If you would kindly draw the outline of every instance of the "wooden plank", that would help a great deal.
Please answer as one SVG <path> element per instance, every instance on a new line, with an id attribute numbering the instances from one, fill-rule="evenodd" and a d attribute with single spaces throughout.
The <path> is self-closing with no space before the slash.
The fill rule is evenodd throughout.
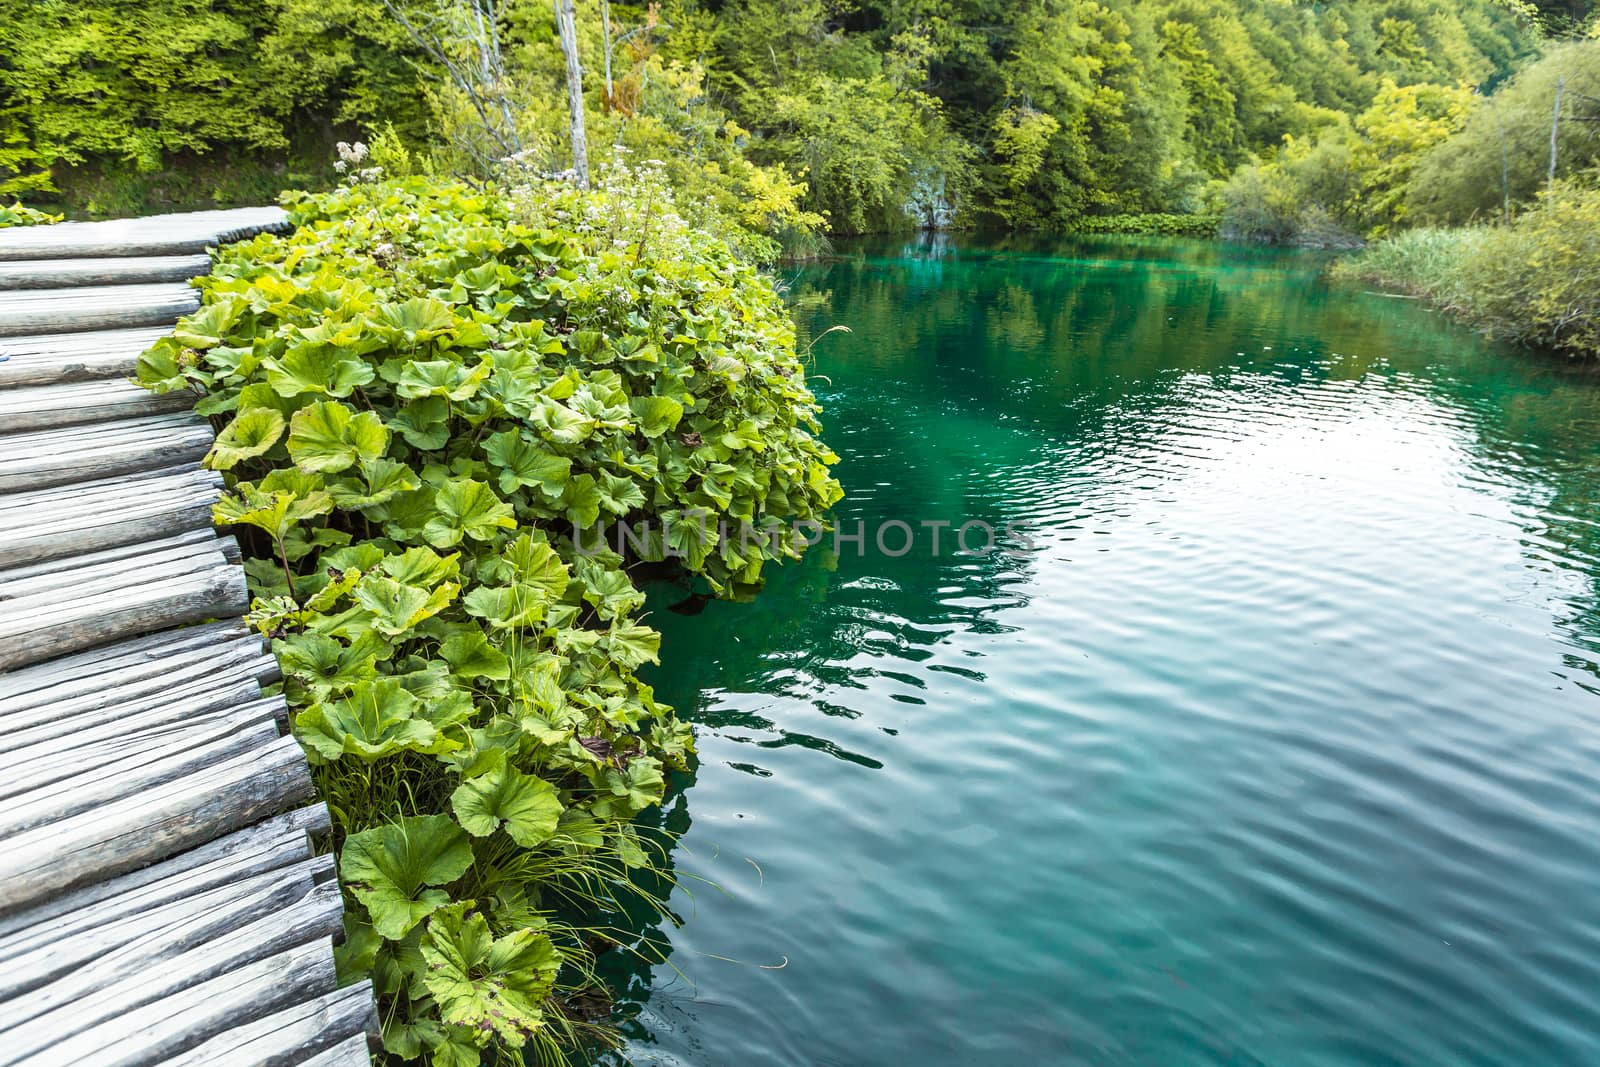
<path id="1" fill-rule="evenodd" d="M 192 572 L 143 583 L 126 582 L 109 589 L 75 588 L 68 599 L 57 599 L 49 593 L 0 602 L 0 670 L 27 665 L 115 641 L 123 637 L 242 613 L 249 604 L 243 571 L 219 559 L 217 563 Z"/>
<path id="2" fill-rule="evenodd" d="M 71 258 L 190 255 L 266 230 L 287 229 L 287 213 L 278 207 L 251 207 L 193 212 L 97 222 L 71 222 L 45 226 L 13 227 L 0 232 L 0 261 Z"/>
<path id="3" fill-rule="evenodd" d="M 298 1067 L 371 1067 L 372 1062 L 368 1039 L 363 1035 L 357 1035 L 346 1039 L 327 1051 L 300 1062 Z"/>
<path id="4" fill-rule="evenodd" d="M 149 565 L 148 557 L 157 556 L 170 560 L 182 557 L 197 558 L 220 554 L 230 562 L 240 562 L 241 554 L 235 538 L 230 535 L 219 536 L 214 530 L 203 529 L 189 531 L 152 541 L 111 547 L 68 559 L 40 561 L 0 571 L 0 599 L 8 594 L 17 595 L 25 581 L 32 588 L 64 587 L 80 583 L 78 576 L 81 572 L 94 571 L 92 583 L 127 568 L 130 560 L 139 566 Z"/>
<path id="5" fill-rule="evenodd" d="M 287 724 L 287 707 L 281 694 L 262 696 L 254 678 L 236 676 L 213 682 L 192 682 L 168 695 L 154 695 L 82 715 L 54 717 L 17 731 L 0 730 L 7 744 L 0 753 L 0 799 L 16 797 L 46 784 L 138 755 L 152 756 L 178 734 L 186 733 L 197 743 L 257 724 Z"/>
<path id="6" fill-rule="evenodd" d="M 72 886 L 121 874 L 232 832 L 310 798 L 314 792 L 303 754 L 293 737 L 283 737 L 265 747 L 157 785 L 137 796 L 14 836 L 0 852 L 0 912 L 26 907 Z"/>
<path id="7" fill-rule="evenodd" d="M 150 634 L 0 675 L 0 721 L 11 721 L 11 717 L 46 710 L 43 719 L 92 711 L 155 689 L 158 693 L 164 678 L 183 679 L 216 663 L 225 672 L 237 661 L 254 665 L 253 675 L 265 686 L 279 679 L 275 661 L 264 655 L 265 641 L 239 619 Z"/>
<path id="8" fill-rule="evenodd" d="M 265 1017 L 335 988 L 336 978 L 330 939 L 301 940 L 294 922 L 308 922 L 309 908 L 299 915 L 266 918 L 168 961 L 161 966 L 95 992 L 57 1010 L 0 1031 L 0 1063 L 31 1067 L 142 1067 L 179 1055 L 244 1022 Z M 318 886 L 314 903 L 322 909 L 314 921 L 319 928 L 338 919 L 338 895 Z"/>
<path id="9" fill-rule="evenodd" d="M 113 506 L 120 496 L 144 496 L 178 489 L 219 491 L 223 483 L 222 475 L 217 472 L 181 465 L 172 467 L 76 484 L 69 489 L 55 487 L 0 495 L 0 523 L 11 524 L 35 521 L 41 511 L 53 516 L 66 516 Z"/>
<path id="10" fill-rule="evenodd" d="M 32 586 L 35 582 L 10 582 L 0 575 L 0 671 L 76 652 L 132 635 L 243 613 L 250 604 L 243 570 L 214 552 L 208 560 L 163 562 L 142 582 L 138 571 L 130 568 L 105 579 L 103 584 L 84 583 L 79 575 L 66 576 L 77 581 L 72 586 L 48 588 L 7 596 L 11 587 Z"/>
<path id="11" fill-rule="evenodd" d="M 187 410 L 193 406 L 195 395 L 184 390 L 157 394 L 125 380 L 111 379 L 102 381 L 58 384 L 6 390 L 0 390 L 0 425 L 7 434 Z"/>
<path id="12" fill-rule="evenodd" d="M 163 282 L 184 282 L 210 273 L 211 259 L 205 254 L 188 255 L 75 258 L 24 260 L 0 262 L 0 290 L 43 289 Z"/>
<path id="13" fill-rule="evenodd" d="M 222 1033 L 183 1054 L 162 1062 L 161 1067 L 213 1067 L 222 1063 L 235 1067 L 295 1067 L 310 1058 L 335 1053 L 347 1059 L 325 1061 L 370 1064 L 367 1048 L 368 1034 L 376 1036 L 378 1025 L 373 991 L 370 982 L 364 980 Z M 349 1060 L 352 1048 L 359 1051 L 359 1059 Z"/>
<path id="14" fill-rule="evenodd" d="M 139 975 L 203 943 L 220 938 L 265 916 L 279 915 L 313 894 L 325 905 L 329 895 L 318 875 L 332 872 L 332 856 L 320 856 L 246 876 L 141 907 L 110 913 L 97 909 L 91 917 L 76 916 L 29 931 L 27 948 L 9 954 L 0 977 L 0 1002 L 7 1003 L 6 1025 L 13 1025 L 60 1008 L 94 992 Z M 304 940 L 330 935 L 326 925 L 307 932 Z"/>
<path id="15" fill-rule="evenodd" d="M 180 576 L 202 566 L 214 565 L 219 559 L 227 560 L 222 539 L 210 530 L 200 530 L 154 541 L 111 548 L 62 560 L 45 560 L 0 571 L 0 602 L 13 601 L 41 594 L 61 596 L 79 586 L 99 590 L 118 585 L 136 583 L 139 575 L 148 578 Z"/>
<path id="16" fill-rule="evenodd" d="M 29 765 L 6 785 L 8 803 L 0 811 L 0 835 L 7 836 L 42 827 L 143 794 L 148 789 L 267 746 L 280 736 L 273 709 L 265 701 L 247 705 L 231 714 L 226 711 L 176 724 L 166 724 L 119 739 L 115 745 L 103 743 L 94 749 L 63 752 L 39 766 Z"/>
<path id="17" fill-rule="evenodd" d="M 154 864 L 108 880 L 94 883 L 16 911 L 0 912 L 0 964 L 52 941 L 125 914 L 144 910 L 261 873 L 308 860 L 311 854 L 309 838 L 331 834 L 331 818 L 325 805 L 318 802 L 227 835 Z"/>
<path id="18" fill-rule="evenodd" d="M 115 329 L 170 324 L 199 309 L 200 299 L 198 291 L 183 283 L 150 283 L 143 284 L 0 292 L 0 336 L 24 336 L 43 333 Z"/>
<path id="19" fill-rule="evenodd" d="M 113 740 L 118 729 L 133 731 L 211 713 L 263 699 L 260 694 L 260 655 L 245 642 L 225 646 L 215 657 L 186 662 L 171 672 L 127 678 L 109 676 L 104 690 L 22 707 L 0 714 L 0 737 L 5 737 L 5 750 L 0 752 L 0 795 L 10 786 L 3 779 L 8 767 L 18 767 L 27 760 L 43 758 L 67 745 Z M 282 708 L 272 707 L 274 718 L 282 718 Z"/>
<path id="20" fill-rule="evenodd" d="M 126 475 L 197 462 L 209 449 L 214 435 L 208 422 L 188 411 L 106 422 L 90 427 L 72 426 L 0 436 L 0 493 L 23 492 Z"/>
<path id="21" fill-rule="evenodd" d="M 186 531 L 208 529 L 211 524 L 211 510 L 221 493 L 221 477 L 214 472 L 181 468 L 170 469 L 84 483 L 67 489 L 58 487 L 32 492 L 0 495 L 0 569 L 166 538 Z"/>
<path id="22" fill-rule="evenodd" d="M 135 372 L 137 357 L 168 332 L 170 327 L 164 326 L 40 335 L 0 339 L 0 389 L 131 376 Z"/>

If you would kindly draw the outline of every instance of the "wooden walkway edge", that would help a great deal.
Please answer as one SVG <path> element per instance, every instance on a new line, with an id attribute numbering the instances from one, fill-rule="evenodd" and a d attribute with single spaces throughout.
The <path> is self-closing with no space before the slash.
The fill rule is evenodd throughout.
<path id="1" fill-rule="evenodd" d="M 288 224 L 280 208 L 249 209 L 0 230 L 0 1067 L 365 1066 L 378 1029 L 371 985 L 336 986 L 332 946 L 342 935 L 342 902 L 332 860 L 312 846 L 331 829 L 279 697 L 262 694 L 280 676 L 265 643 L 241 622 L 248 600 L 238 545 L 213 531 L 210 514 L 223 482 L 198 464 L 213 440 L 209 424 L 189 410 L 192 396 L 155 396 L 127 380 L 140 353 L 199 301 L 185 279 L 208 269 L 207 248 Z"/>

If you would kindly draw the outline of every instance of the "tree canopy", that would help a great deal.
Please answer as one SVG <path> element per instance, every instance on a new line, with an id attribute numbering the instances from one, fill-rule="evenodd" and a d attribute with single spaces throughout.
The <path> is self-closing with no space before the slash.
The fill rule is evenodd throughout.
<path id="1" fill-rule="evenodd" d="M 1438 92 L 1490 89 L 1538 48 L 1542 27 L 1584 18 L 1584 4 L 1506 0 L 1056 0 L 665 0 L 647 5 L 576 2 L 593 152 L 614 144 L 666 160 L 686 193 L 747 217 L 754 203 L 769 234 L 816 227 L 851 233 L 954 218 L 1015 228 L 1065 228 L 1096 216 L 1206 210 L 1209 184 L 1331 129 L 1357 129 L 1357 118 L 1387 99 L 1432 115 Z M 305 170 L 335 140 L 383 127 L 412 147 L 442 146 L 469 116 L 382 0 L 0 0 L 0 193 L 71 206 L 85 174 L 147 175 L 189 171 L 216 161 Z M 519 130 L 532 158 L 560 170 L 564 66 L 546 0 L 503 0 L 498 6 Z M 442 0 L 402 0 L 417 11 L 437 10 Z"/>

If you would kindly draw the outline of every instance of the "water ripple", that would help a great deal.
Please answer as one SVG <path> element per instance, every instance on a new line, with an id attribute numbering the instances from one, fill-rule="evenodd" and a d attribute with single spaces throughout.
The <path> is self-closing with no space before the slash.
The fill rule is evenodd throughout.
<path id="1" fill-rule="evenodd" d="M 778 572 L 755 604 L 714 604 L 692 618 L 657 612 L 666 635 L 657 693 L 700 724 L 700 768 L 662 821 L 684 834 L 674 862 L 698 879 L 673 902 L 689 921 L 670 935 L 671 967 L 635 968 L 634 1062 L 670 1064 L 974 1064 L 1549 1065 L 1600 1064 L 1600 414 L 1596 375 L 1492 348 L 1420 308 L 1327 288 L 1317 259 L 1206 245 L 1137 243 L 1054 248 L 1023 244 L 867 255 L 811 270 L 801 281 L 832 293 L 813 327 L 851 325 L 817 345 L 830 441 L 843 458 L 840 523 L 933 519 L 1027 525 L 1031 538 L 982 556 L 824 552 Z"/>

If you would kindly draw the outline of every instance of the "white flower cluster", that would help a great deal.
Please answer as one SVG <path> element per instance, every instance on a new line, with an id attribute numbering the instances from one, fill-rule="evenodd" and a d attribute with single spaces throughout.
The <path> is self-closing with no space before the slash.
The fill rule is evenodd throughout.
<path id="1" fill-rule="evenodd" d="M 382 168 L 377 166 L 363 168 L 359 166 L 367 159 L 368 148 L 364 143 L 359 141 L 352 143 L 340 141 L 335 147 L 338 158 L 333 165 L 335 171 L 341 174 L 349 173 L 349 178 L 352 183 L 371 183 L 380 180 L 382 176 Z"/>

